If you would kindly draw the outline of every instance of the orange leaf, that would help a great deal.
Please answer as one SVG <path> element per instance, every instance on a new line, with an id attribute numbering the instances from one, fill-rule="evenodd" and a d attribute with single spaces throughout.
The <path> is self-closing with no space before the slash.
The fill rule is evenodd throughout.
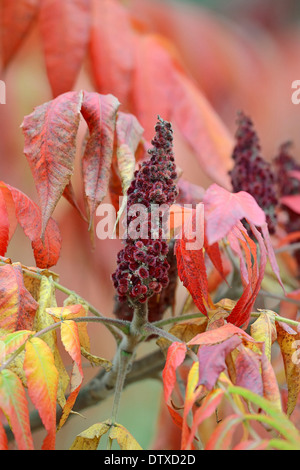
<path id="1" fill-rule="evenodd" d="M 15 264 L 13 265 L 8 265 L 0 266 L 0 328 L 4 329 L 8 332 L 12 332 L 16 330 L 32 330 L 35 313 L 38 307 L 37 303 L 26 288 L 25 288 L 21 266 Z"/>
<path id="2" fill-rule="evenodd" d="M 38 12 L 40 0 L 19 0 L 16 2 L 9 0 L 2 0 L 1 5 L 1 42 L 2 64 L 5 69 L 6 67 L 21 45 L 25 37 L 29 31 Z"/>
<path id="3" fill-rule="evenodd" d="M 61 325 L 61 336 L 62 342 L 66 350 L 70 355 L 74 362 L 71 380 L 71 392 L 64 407 L 60 421 L 58 427 L 59 430 L 66 421 L 73 407 L 77 397 L 83 378 L 83 374 L 81 362 L 81 350 L 79 337 L 77 325 L 74 321 L 70 320 L 65 320 Z"/>
<path id="4" fill-rule="evenodd" d="M 44 426 L 47 431 L 47 435 L 43 442 L 42 449 L 47 450 L 55 450 L 56 426 L 56 403 L 58 380 L 58 372 L 55 366 L 53 355 L 48 345 L 38 337 L 34 337 L 27 341 L 25 348 L 24 369 L 26 376 L 29 395 L 34 405 L 38 411 Z"/>
<path id="5" fill-rule="evenodd" d="M 33 442 L 30 427 L 28 406 L 24 389 L 21 381 L 15 373 L 5 368 L 0 374 L 0 408 L 4 413 L 9 423 L 17 443 L 19 450 L 33 450 Z M 5 440 L 1 442 L 5 445 Z"/>

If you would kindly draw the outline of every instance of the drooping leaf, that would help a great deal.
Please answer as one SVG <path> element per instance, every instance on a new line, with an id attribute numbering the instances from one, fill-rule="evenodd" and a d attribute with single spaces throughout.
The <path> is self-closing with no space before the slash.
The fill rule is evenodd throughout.
<path id="1" fill-rule="evenodd" d="M 52 90 L 53 96 L 55 97 L 72 89 L 76 80 L 86 53 L 90 34 L 92 1 L 90 0 L 64 0 L 63 2 L 59 0 L 42 0 L 40 12 L 39 23 L 48 77 Z M 66 57 L 71 57 L 67 61 Z"/>
<path id="2" fill-rule="evenodd" d="M 260 227 L 264 225 L 266 220 L 264 212 L 258 205 L 254 198 L 249 194 L 243 191 L 236 193 L 232 193 L 221 187 L 216 184 L 212 184 L 207 190 L 203 198 L 205 209 L 206 232 L 208 243 L 211 245 L 225 237 L 229 232 L 238 222 L 244 218 L 254 225 Z"/>
<path id="3" fill-rule="evenodd" d="M 132 75 L 134 71 L 134 34 L 126 8 L 116 0 L 103 0 L 100 2 L 94 2 L 93 20 L 92 27 L 90 45 L 91 67 L 96 86 L 98 92 L 104 94 L 111 93 L 118 97 L 124 108 L 128 108 L 128 102 L 130 101 L 132 82 Z"/>
<path id="4" fill-rule="evenodd" d="M 269 360 L 271 360 L 271 347 L 277 337 L 275 322 L 275 313 L 271 311 L 266 310 L 262 310 L 260 315 L 256 321 L 251 325 L 251 335 L 255 341 L 259 341 L 264 343 L 265 347 L 265 353 Z"/>
<path id="5" fill-rule="evenodd" d="M 182 429 L 181 440 L 181 449 L 186 449 L 187 445 L 187 439 L 190 433 L 190 429 L 187 423 L 187 421 L 189 414 L 200 395 L 202 390 L 202 385 L 198 386 L 199 378 L 199 366 L 197 362 L 194 362 L 189 372 L 187 380 L 186 389 L 184 408 L 183 417 Z"/>
<path id="6" fill-rule="evenodd" d="M 38 305 L 31 295 L 24 286 L 22 271 L 20 264 L 8 265 L 0 266 L 0 327 L 8 332 L 12 332 L 18 330 L 32 330 L 33 326 L 34 318 Z"/>
<path id="7" fill-rule="evenodd" d="M 114 424 L 114 425 L 111 429 L 109 435 L 110 439 L 116 439 L 122 451 L 123 450 L 142 450 L 141 446 L 138 443 L 128 430 L 123 426 L 119 424 Z"/>
<path id="8" fill-rule="evenodd" d="M 19 450 L 33 450 L 33 442 L 30 427 L 28 405 L 24 388 L 21 381 L 15 373 L 9 370 L 5 369 L 0 372 L 0 408 L 4 413 L 9 423 L 17 443 Z"/>
<path id="9" fill-rule="evenodd" d="M 34 405 L 38 411 L 44 426 L 47 432 L 47 435 L 43 442 L 42 449 L 47 450 L 55 450 L 56 428 L 56 404 L 58 377 L 58 372 L 55 366 L 53 355 L 48 345 L 38 337 L 34 337 L 27 341 L 25 351 L 24 368 L 27 379 L 28 393 Z"/>
<path id="10" fill-rule="evenodd" d="M 54 319 L 47 313 L 47 309 L 56 307 L 55 286 L 52 277 L 48 278 L 44 274 L 40 282 L 38 300 L 39 306 L 35 318 L 34 327 L 37 332 L 45 328 L 50 327 L 55 323 Z M 57 333 L 55 329 L 43 335 L 43 340 L 49 347 L 53 355 L 56 369 L 58 370 L 59 374 L 57 389 L 57 400 L 62 408 L 65 404 L 65 394 L 69 381 L 69 377 L 60 354 L 57 342 Z"/>
<path id="11" fill-rule="evenodd" d="M 78 434 L 71 447 L 70 450 L 97 450 L 101 437 L 109 431 L 111 424 L 107 421 L 101 423 L 97 423 L 93 425 L 84 431 Z"/>
<path id="12" fill-rule="evenodd" d="M 197 335 L 191 340 L 186 344 L 191 345 L 211 345 L 219 343 L 226 340 L 230 338 L 234 335 L 236 335 L 250 342 L 254 340 L 246 332 L 232 324 L 226 323 L 225 325 L 219 328 L 207 331 L 203 333 Z"/>
<path id="13" fill-rule="evenodd" d="M 9 241 L 9 229 L 10 225 L 7 210 L 5 201 L 1 191 L 0 192 L 0 256 L 4 256 L 6 253 Z"/>
<path id="14" fill-rule="evenodd" d="M 262 376 L 260 370 L 260 358 L 258 354 L 243 345 L 239 346 L 239 353 L 235 359 L 236 377 L 236 385 L 246 388 L 263 397 L 263 383 Z"/>
<path id="15" fill-rule="evenodd" d="M 114 157 L 116 164 L 120 180 L 121 190 L 118 195 L 119 196 L 123 195 L 123 199 L 122 204 L 118 211 L 118 219 L 119 219 L 126 205 L 127 198 L 126 194 L 134 175 L 135 167 L 136 163 L 135 154 L 143 134 L 143 129 L 136 118 L 131 114 L 119 112 L 117 116 L 116 125 L 116 153 Z"/>
<path id="16" fill-rule="evenodd" d="M 82 107 L 81 111 L 83 116 L 87 123 L 89 130 L 89 136 L 82 161 L 82 168 L 85 196 L 87 201 L 89 214 L 88 213 L 89 225 L 91 227 L 95 211 L 107 193 L 113 152 L 115 124 L 117 110 L 120 104 L 117 98 L 111 95 L 103 95 L 93 92 L 84 92 Z"/>
<path id="17" fill-rule="evenodd" d="M 51 267 L 56 264 L 60 256 L 61 244 L 61 237 L 59 229 L 54 219 L 50 218 L 44 234 L 44 240 L 41 239 L 42 219 L 40 208 L 26 195 L 17 189 L 0 181 L 0 188 L 6 199 L 7 200 L 10 195 L 14 204 L 15 215 L 16 219 L 22 228 L 26 236 L 30 239 L 32 246 L 36 263 L 39 268 L 46 269 Z"/>
<path id="18" fill-rule="evenodd" d="M 224 341 L 220 343 L 212 345 L 206 345 L 200 346 L 198 351 L 199 367 L 199 380 L 198 385 L 204 385 L 208 390 L 212 390 L 215 385 L 217 380 L 219 376 L 227 367 L 226 363 L 226 359 L 227 355 L 235 349 L 242 343 L 242 339 L 235 334 Z"/>
<path id="19" fill-rule="evenodd" d="M 25 141 L 24 144 L 24 151 L 32 172 L 38 193 L 42 211 L 42 219 L 41 236 L 43 237 L 48 222 L 73 173 L 76 148 L 76 139 L 80 118 L 80 112 L 82 101 L 82 92 L 69 92 L 63 94 L 43 105 L 36 107 L 32 113 L 24 118 L 22 126 Z"/>
<path id="20" fill-rule="evenodd" d="M 275 373 L 270 361 L 264 352 L 261 357 L 261 372 L 263 384 L 263 396 L 268 400 L 273 403 L 274 406 L 278 408 L 279 411 L 282 411 L 281 395 Z"/>
<path id="21" fill-rule="evenodd" d="M 40 0 L 20 0 L 16 2 L 12 2 L 11 0 L 1 0 L 1 25 L 0 29 L 1 33 L 0 46 L 1 51 L 3 68 L 5 69 L 20 47 L 31 27 L 38 12 Z"/>
<path id="22" fill-rule="evenodd" d="M 276 321 L 277 339 L 282 355 L 284 363 L 288 392 L 287 416 L 290 416 L 295 408 L 300 391 L 300 363 L 296 356 L 297 346 L 300 340 L 300 334 L 295 332 L 291 327 L 284 323 Z"/>
<path id="23" fill-rule="evenodd" d="M 171 344 L 168 350 L 166 362 L 163 372 L 164 395 L 166 403 L 168 403 L 175 385 L 176 381 L 176 371 L 178 367 L 182 364 L 185 358 L 187 348 L 184 343 L 175 342 Z"/>
<path id="24" fill-rule="evenodd" d="M 66 421 L 73 407 L 79 392 L 83 379 L 83 372 L 81 362 L 81 350 L 79 337 L 77 325 L 74 321 L 70 320 L 64 320 L 61 325 L 61 339 L 64 346 L 66 350 L 70 355 L 73 361 L 74 361 L 71 379 L 71 390 L 66 403 L 63 409 L 62 415 L 59 422 L 58 429 L 60 429 Z"/>

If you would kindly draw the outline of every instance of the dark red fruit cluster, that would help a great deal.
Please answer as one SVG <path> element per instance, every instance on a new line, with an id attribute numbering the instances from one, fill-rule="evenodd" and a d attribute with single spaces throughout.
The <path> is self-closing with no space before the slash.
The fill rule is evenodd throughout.
<path id="1" fill-rule="evenodd" d="M 177 175 L 173 152 L 173 132 L 170 124 L 159 118 L 155 128 L 156 133 L 152 142 L 152 148 L 148 151 L 150 158 L 141 164 L 135 174 L 127 193 L 128 198 L 127 203 L 127 236 L 124 249 L 119 252 L 117 261 L 118 265 L 116 270 L 112 277 L 117 296 L 119 302 L 127 302 L 132 305 L 146 302 L 148 298 L 160 292 L 169 282 L 168 274 L 169 264 L 166 258 L 168 251 L 168 245 L 164 238 L 165 220 L 164 215 L 166 215 L 170 206 L 174 203 L 177 196 L 177 190 L 175 182 Z M 140 208 L 141 204 L 145 210 L 142 217 L 141 211 L 132 209 Z M 133 238 L 130 226 L 135 227 L 135 235 Z M 154 210 L 159 216 L 153 217 Z M 136 230 L 140 235 L 136 240 Z M 138 225 L 133 223 L 138 220 Z"/>
<path id="2" fill-rule="evenodd" d="M 230 173 L 233 190 L 234 192 L 245 191 L 252 195 L 258 204 L 265 212 L 269 230 L 270 233 L 274 233 L 276 226 L 276 209 L 278 202 L 275 181 L 275 176 L 270 165 L 261 155 L 261 148 L 257 134 L 254 129 L 252 120 L 241 112 L 238 116 L 237 124 L 238 126 L 236 134 L 236 144 L 234 148 L 232 157 L 234 161 L 234 166 Z"/>
<path id="3" fill-rule="evenodd" d="M 149 322 L 159 321 L 161 319 L 168 308 L 174 308 L 175 298 L 175 292 L 178 280 L 177 261 L 174 251 L 174 240 L 169 241 L 169 251 L 167 255 L 167 261 L 170 267 L 168 272 L 169 284 L 162 289 L 160 293 L 152 296 L 148 302 L 148 318 Z M 114 305 L 114 315 L 123 320 L 132 321 L 134 307 L 126 302 L 119 302 L 117 299 Z"/>

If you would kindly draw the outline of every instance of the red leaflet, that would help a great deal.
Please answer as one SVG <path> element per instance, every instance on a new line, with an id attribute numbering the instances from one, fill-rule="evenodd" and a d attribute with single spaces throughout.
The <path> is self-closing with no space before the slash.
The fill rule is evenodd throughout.
<path id="1" fill-rule="evenodd" d="M 74 92 L 70 92 L 64 94 L 49 102 L 35 108 L 32 114 L 25 117 L 22 126 L 25 139 L 24 151 L 32 171 L 39 197 L 42 210 L 42 219 L 41 236 L 43 237 L 48 222 L 66 186 L 69 182 L 74 168 L 74 161 L 76 150 L 76 140 L 77 132 L 80 120 L 80 111 L 82 99 L 82 93 Z"/>
<path id="2" fill-rule="evenodd" d="M 82 161 L 82 167 L 85 195 L 87 200 L 89 212 L 89 224 L 91 225 L 95 211 L 107 193 L 113 152 L 116 113 L 120 104 L 116 97 L 109 95 L 102 95 L 92 92 L 84 92 L 82 107 L 81 112 L 88 125 L 90 134 L 86 146 L 84 155 Z"/>
<path id="3" fill-rule="evenodd" d="M 266 222 L 265 215 L 262 210 L 251 195 L 243 191 L 236 193 L 231 193 L 216 184 L 214 184 L 209 187 L 204 196 L 203 200 L 205 207 L 206 233 L 209 246 L 226 236 L 229 232 L 238 222 L 244 218 L 250 223 L 260 227 Z"/>
<path id="4" fill-rule="evenodd" d="M 10 227 L 8 216 L 5 200 L 3 196 L 1 190 L 0 192 L 0 256 L 4 256 L 6 252 L 8 246 L 9 238 L 9 225 Z"/>
<path id="5" fill-rule="evenodd" d="M 192 296 L 195 304 L 205 316 L 207 313 L 207 307 L 211 302 L 209 297 L 208 288 L 208 283 L 203 249 L 204 241 L 204 208 L 203 204 L 198 204 L 196 211 L 193 211 L 187 222 L 185 222 L 180 239 L 176 241 L 175 250 L 177 261 L 178 273 L 179 277 Z M 194 234 L 197 228 L 196 238 Z"/>
<path id="6" fill-rule="evenodd" d="M 45 57 L 48 78 L 52 89 L 53 95 L 55 97 L 72 89 L 76 80 L 85 56 L 90 35 L 91 19 L 91 0 L 41 0 L 41 5 L 39 22 Z"/>
<path id="7" fill-rule="evenodd" d="M 200 346 L 198 351 L 199 365 L 199 381 L 197 385 L 204 385 L 208 390 L 212 390 L 215 385 L 220 374 L 222 372 L 227 368 L 226 362 L 226 356 L 230 353 L 238 346 L 242 343 L 242 339 L 236 335 L 233 336 L 220 343 L 212 345 L 208 345 Z"/>
<path id="8" fill-rule="evenodd" d="M 40 0 L 20 0 L 16 1 L 6 0 L 1 0 L 1 24 L 0 31 L 1 36 L 0 41 L 1 45 L 2 63 L 3 67 L 5 68 L 13 57 L 22 43 L 32 24 L 38 12 Z"/>
<path id="9" fill-rule="evenodd" d="M 6 202 L 11 198 L 13 202 L 15 211 L 15 216 L 24 231 L 25 235 L 29 238 L 32 243 L 32 246 L 37 267 L 44 269 L 50 268 L 56 264 L 59 258 L 61 246 L 61 236 L 56 222 L 51 217 L 44 234 L 44 241 L 40 237 L 42 224 L 42 220 L 40 208 L 23 193 L 17 189 L 0 182 L 0 192 L 4 195 Z"/>
<path id="10" fill-rule="evenodd" d="M 165 366 L 163 372 L 164 395 L 165 401 L 168 404 L 177 379 L 176 376 L 176 370 L 183 362 L 185 358 L 187 348 L 184 343 L 175 342 L 170 345 L 168 352 Z"/>
<path id="11" fill-rule="evenodd" d="M 111 93 L 115 94 L 126 109 L 131 96 L 132 78 L 134 59 L 134 35 L 127 11 L 117 0 L 102 0 L 94 2 L 93 7 L 93 22 L 92 26 L 90 46 L 91 66 L 93 75 L 98 92 L 104 94 Z"/>
<path id="12" fill-rule="evenodd" d="M 263 383 L 262 376 L 260 370 L 260 356 L 247 347 L 241 346 L 239 349 L 239 353 L 235 359 L 236 377 L 236 385 L 243 387 L 256 393 L 263 396 Z"/>
<path id="13" fill-rule="evenodd" d="M 18 450 L 34 450 L 32 437 L 30 428 L 29 413 L 25 390 L 19 377 L 13 372 L 8 369 L 5 369 L 0 372 L 0 408 L 4 413 L 9 422 L 18 446 Z M 6 440 L 4 437 L 0 443 L 0 448 L 6 445 Z"/>

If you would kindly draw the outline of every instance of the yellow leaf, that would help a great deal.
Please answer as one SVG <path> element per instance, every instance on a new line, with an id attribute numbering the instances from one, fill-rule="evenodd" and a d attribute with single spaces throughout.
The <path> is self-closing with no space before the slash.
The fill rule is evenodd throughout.
<path id="1" fill-rule="evenodd" d="M 108 421 L 101 423 L 97 423 L 93 425 L 78 435 L 71 446 L 70 450 L 97 450 L 100 440 L 103 435 L 107 433 L 110 428 L 110 425 Z"/>
<path id="2" fill-rule="evenodd" d="M 123 426 L 119 424 L 115 424 L 111 429 L 111 430 L 109 435 L 110 439 L 116 439 L 122 451 L 123 450 L 142 450 L 141 446 L 138 443 L 128 430 Z"/>
<path id="3" fill-rule="evenodd" d="M 112 368 L 112 364 L 109 360 L 96 356 L 92 354 L 87 351 L 81 346 L 81 353 L 86 359 L 90 361 L 91 364 L 103 367 L 107 371 L 108 371 Z"/>
<path id="4" fill-rule="evenodd" d="M 52 277 L 43 276 L 41 281 L 38 302 L 39 300 L 39 306 L 35 318 L 34 326 L 37 332 L 55 323 L 55 320 L 47 313 L 47 309 L 56 307 L 57 306 L 55 294 L 55 286 Z M 65 403 L 65 395 L 69 382 L 69 376 L 65 368 L 57 346 L 57 334 L 54 329 L 43 336 L 43 339 L 50 348 L 54 357 L 56 367 L 59 373 L 58 389 L 57 394 L 57 400 L 61 407 L 63 407 Z"/>
<path id="5" fill-rule="evenodd" d="M 261 313 L 257 320 L 251 325 L 251 335 L 253 339 L 257 342 L 263 342 L 265 345 L 265 353 L 269 361 L 271 361 L 271 347 L 273 343 L 276 339 L 277 335 L 275 323 L 275 313 L 270 310 L 259 310 Z"/>

